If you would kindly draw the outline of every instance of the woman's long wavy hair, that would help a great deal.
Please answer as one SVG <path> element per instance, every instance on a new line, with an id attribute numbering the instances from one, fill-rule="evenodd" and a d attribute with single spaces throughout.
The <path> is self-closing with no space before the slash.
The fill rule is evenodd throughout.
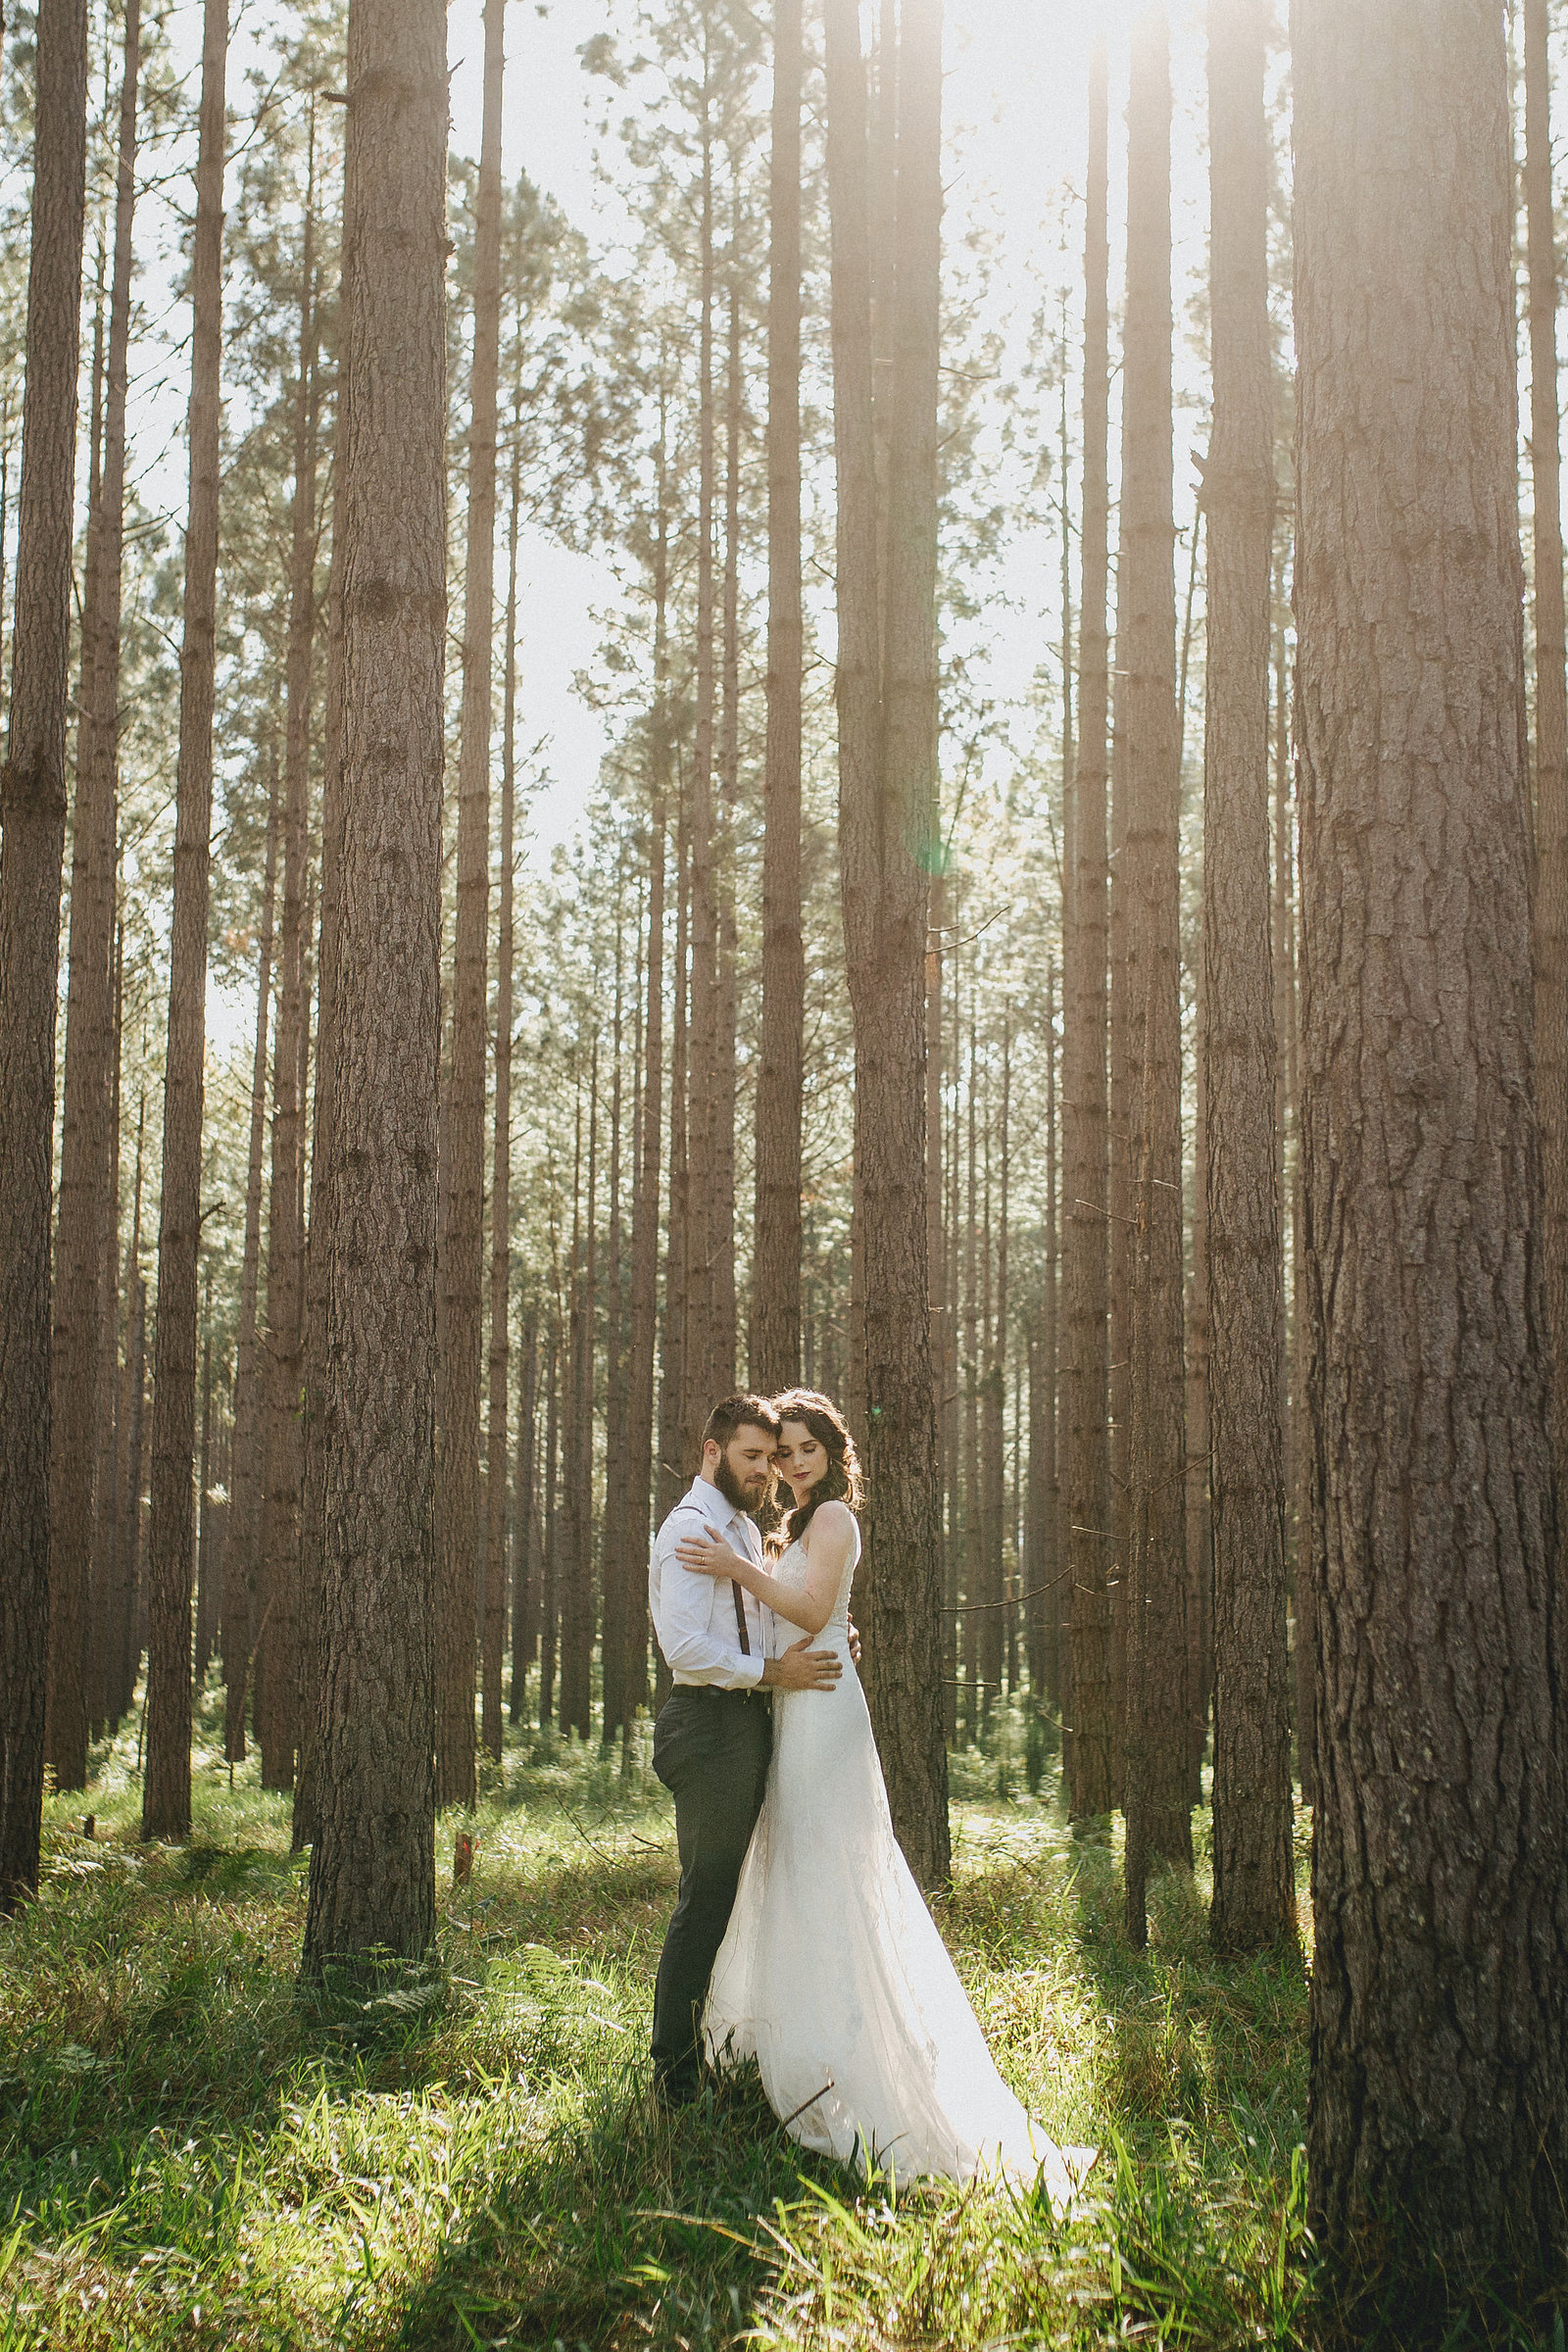
<path id="1" fill-rule="evenodd" d="M 862 1476 L 854 1441 L 839 1408 L 825 1395 L 803 1388 L 791 1389 L 770 1400 L 778 1419 L 801 1421 L 822 1445 L 828 1457 L 826 1470 L 803 1502 L 786 1516 L 782 1533 L 785 1545 L 803 1539 L 819 1504 L 832 1499 L 842 1499 L 854 1513 L 858 1511 L 863 1490 Z"/>

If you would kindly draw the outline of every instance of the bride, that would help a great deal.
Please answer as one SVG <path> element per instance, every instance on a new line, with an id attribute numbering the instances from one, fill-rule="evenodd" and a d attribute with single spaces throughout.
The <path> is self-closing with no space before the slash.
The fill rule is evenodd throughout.
<path id="1" fill-rule="evenodd" d="M 859 1551 L 859 1473 L 852 1439 L 838 1409 L 822 1395 L 797 1388 L 774 1400 L 783 1425 L 776 1464 L 795 1495 L 783 1549 L 763 1568 L 713 1535 L 680 1543 L 685 1567 L 730 1580 L 843 1659 L 844 1675 L 832 1691 L 775 1695 L 773 1751 L 768 1784 L 704 2009 L 704 2039 L 715 2065 L 756 2057 L 767 2097 L 793 2137 L 809 2149 L 860 2167 L 962 2180 L 997 2168 L 1025 2182 L 1041 2179 L 1054 2204 L 1066 2203 L 1092 2159 L 1092 2151 L 1054 2147 L 1002 2081 L 947 1951 L 896 1840 L 865 1699 L 849 1651 L 847 1607 Z"/>

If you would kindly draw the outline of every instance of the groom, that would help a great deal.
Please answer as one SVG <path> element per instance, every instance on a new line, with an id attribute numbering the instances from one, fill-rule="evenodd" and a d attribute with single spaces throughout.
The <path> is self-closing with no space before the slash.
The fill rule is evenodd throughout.
<path id="1" fill-rule="evenodd" d="M 653 1629 L 675 1685 L 655 1725 L 654 1770 L 674 1796 L 681 1879 L 657 1976 L 653 2042 L 655 2093 L 667 2105 L 687 2104 L 700 2086 L 700 2021 L 710 1978 L 733 1906 L 740 1870 L 760 1808 L 771 1750 L 771 1690 L 830 1690 L 842 1674 L 841 1660 L 831 1651 L 810 1649 L 808 1637 L 778 1652 L 773 1614 L 733 1582 L 689 1571 L 675 1555 L 680 1540 L 698 1533 L 719 1538 L 760 1565 L 764 1553 L 755 1515 L 771 1493 L 780 1423 L 769 1403 L 753 1394 L 739 1394 L 712 1408 L 704 1431 L 702 1465 L 692 1487 L 659 1529 L 650 1556 L 649 1589 Z"/>

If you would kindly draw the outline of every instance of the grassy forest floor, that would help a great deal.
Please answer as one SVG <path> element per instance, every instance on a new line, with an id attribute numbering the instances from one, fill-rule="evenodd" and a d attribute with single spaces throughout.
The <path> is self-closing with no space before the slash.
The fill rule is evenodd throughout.
<path id="1" fill-rule="evenodd" d="M 1005 2074 L 1056 2137 L 1104 2147 L 1084 2210 L 1064 2224 L 1005 2191 L 866 2186 L 796 2149 L 774 2125 L 754 2077 L 670 2119 L 650 2106 L 645 2053 L 654 1968 L 676 1878 L 668 1799 L 649 1772 L 523 1735 L 487 1774 L 471 1886 L 443 1894 L 439 1960 L 364 2006 L 302 2002 L 293 1984 L 305 1906 L 305 1860 L 290 1855 L 287 1800 L 261 1791 L 251 1763 L 227 1786 L 215 1690 L 199 1724 L 194 1839 L 183 1849 L 139 1846 L 133 1736 L 100 1759 L 94 1843 L 81 1838 L 82 1797 L 47 1801 L 42 1899 L 0 1929 L 0 2352 L 19 2347 L 407 2348 L 713 2346 L 1316 2345 L 1337 2337 L 1315 2284 L 1304 2212 L 1305 1986 L 1296 1965 L 1218 1966 L 1205 1941 L 1205 1872 L 1156 1887 L 1147 1955 L 1124 1942 L 1114 1852 L 1072 1840 L 1048 1774 L 1037 1796 L 1023 1787 L 1021 1726 L 1007 1725 L 992 1757 L 956 1761 L 956 1887 L 942 1925 Z M 1494 2313 L 1449 2342 L 1539 2340 Z M 1396 2316 L 1362 2315 L 1365 2340 L 1401 2342 Z"/>

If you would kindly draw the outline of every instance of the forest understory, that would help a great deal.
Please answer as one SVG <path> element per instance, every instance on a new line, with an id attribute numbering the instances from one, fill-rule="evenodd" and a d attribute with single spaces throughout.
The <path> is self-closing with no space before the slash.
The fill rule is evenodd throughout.
<path id="1" fill-rule="evenodd" d="M 1074 1837 L 1018 1707 L 1001 1716 L 988 1750 L 955 1756 L 954 1885 L 942 1926 L 1005 2075 L 1055 2137 L 1103 2144 L 1083 2210 L 1065 2223 L 1002 2189 L 865 2184 L 797 2149 L 744 2078 L 671 2120 L 651 2107 L 645 2050 L 655 1964 L 677 1875 L 668 1803 L 640 1751 L 605 1761 L 596 1745 L 519 1731 L 485 1773 L 478 1810 L 447 1830 L 474 1837 L 472 1879 L 442 1893 L 439 1945 L 426 1968 L 393 1972 L 375 1998 L 302 2000 L 296 1975 L 308 1859 L 289 1853 L 289 1801 L 222 1763 L 220 1690 L 212 1683 L 197 1720 L 194 1837 L 183 1849 L 140 1843 L 134 1717 L 99 1762 L 91 1843 L 75 1796 L 48 1797 L 41 1897 L 7 1925 L 0 1960 L 0 2347 L 445 2347 L 997 2346 L 1331 2346 L 1348 2325 L 1320 2281 L 1305 2219 L 1306 1986 L 1298 1957 L 1222 1965 L 1209 1952 L 1207 1813 L 1197 1816 L 1198 1869 L 1152 1883 L 1149 1949 L 1126 1943 L 1115 1844 Z M 1453 2320 L 1450 2345 L 1561 2342 L 1559 2319 L 1492 2309 Z M 1398 2305 L 1353 2314 L 1357 2341 L 1408 2342 Z M 1303 1919 L 1309 1815 L 1296 1833 Z"/>

